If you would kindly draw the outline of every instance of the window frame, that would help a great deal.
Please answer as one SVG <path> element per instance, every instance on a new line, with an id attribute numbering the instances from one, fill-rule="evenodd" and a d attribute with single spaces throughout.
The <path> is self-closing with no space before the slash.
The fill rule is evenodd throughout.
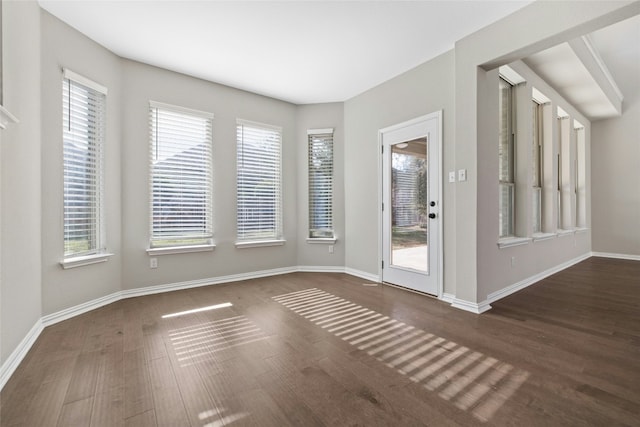
<path id="1" fill-rule="evenodd" d="M 499 159 L 498 182 L 498 210 L 499 214 L 498 239 L 508 239 L 516 237 L 515 211 L 516 195 L 516 141 L 515 116 L 516 118 L 515 105 L 515 86 L 502 76 L 499 79 L 499 138 L 498 155 Z M 502 203 L 503 201 L 502 194 L 505 188 L 509 189 L 509 198 L 510 200 L 506 219 L 509 223 L 506 228 L 506 233 L 502 233 L 505 228 L 502 215 L 504 209 Z M 506 141 L 507 150 L 506 159 L 500 152 L 501 146 L 505 145 L 502 137 L 503 127 L 505 128 L 508 140 Z M 508 94 L 506 98 L 506 118 L 503 120 L 503 109 L 502 91 L 508 88 Z M 507 172 L 503 172 L 503 165 L 502 161 L 506 162 Z M 503 121 L 506 120 L 506 127 L 503 126 Z"/>
<path id="2" fill-rule="evenodd" d="M 532 117 L 532 190 L 532 219 L 533 235 L 543 233 L 543 225 L 544 199 L 543 195 L 544 181 L 544 105 L 534 99 L 532 102 L 532 108 L 533 112 Z"/>
<path id="3" fill-rule="evenodd" d="M 308 129 L 307 134 L 308 178 L 308 230 L 307 241 L 312 243 L 321 241 L 331 243 L 336 241 L 333 220 L 334 169 L 334 129 L 329 127 L 324 129 Z M 323 160 L 316 156 L 317 151 L 315 147 L 328 151 L 328 166 L 325 158 L 322 167 L 313 167 L 317 162 Z M 324 179 L 317 176 L 324 174 Z"/>
<path id="4" fill-rule="evenodd" d="M 282 149 L 283 145 L 283 127 L 240 119 L 236 119 L 236 126 L 236 248 L 242 248 L 283 245 L 285 243 L 283 225 Z M 264 205 L 252 203 L 250 191 L 251 182 L 261 178 L 260 186 L 267 190 L 265 195 L 262 191 L 267 210 L 272 209 L 272 214 L 264 216 L 258 212 L 257 224 L 255 218 L 256 208 L 265 209 Z M 255 148 L 256 144 L 262 144 L 263 153 L 258 157 L 249 150 L 245 151 L 245 147 L 249 149 Z M 260 176 L 260 170 L 255 167 L 259 164 L 264 172 L 264 176 Z M 262 228 L 260 223 L 264 220 L 269 225 Z M 254 219 L 247 221 L 248 215 L 254 215 Z M 273 190 L 273 195 L 268 196 L 269 190 Z M 264 167 L 271 164 L 272 168 Z"/>
<path id="5" fill-rule="evenodd" d="M 106 237 L 104 176 L 107 110 L 107 88 L 87 78 L 68 69 L 62 69 L 62 97 L 63 211 L 63 257 L 59 264 L 65 269 L 106 261 L 111 254 L 107 252 Z M 71 209 L 77 211 L 77 192 L 72 194 L 74 185 L 82 187 L 88 195 L 88 201 L 82 202 L 80 207 L 88 220 L 87 249 L 70 249 L 71 244 L 78 239 L 71 239 L 72 229 Z M 90 174 L 78 182 L 78 167 L 82 168 L 84 174 Z M 74 198 L 76 199 L 74 208 L 71 205 Z M 72 114 L 80 110 L 81 114 Z"/>
<path id="6" fill-rule="evenodd" d="M 214 167 L 213 162 L 213 113 L 188 108 L 154 101 L 149 101 L 149 247 L 146 252 L 150 255 L 160 255 L 191 252 L 209 251 L 214 249 L 213 188 Z M 202 215 L 180 216 L 180 225 L 183 229 L 171 235 L 170 227 L 158 226 L 156 219 L 157 212 L 155 200 L 163 197 L 171 199 L 180 196 L 182 201 L 198 201 L 194 210 L 203 210 Z M 181 141 L 166 139 L 161 149 L 168 151 L 179 150 L 165 160 L 172 159 L 180 166 L 180 172 L 173 170 L 166 165 L 160 169 L 156 167 L 157 163 L 154 159 L 161 144 L 158 126 L 167 127 L 181 126 Z M 158 172 L 177 179 L 179 189 L 167 192 L 163 191 L 156 192 L 155 179 Z M 200 230 L 196 227 L 189 231 L 188 223 L 199 220 L 202 225 Z M 195 156 L 182 156 L 186 159 L 178 159 L 178 155 L 196 149 Z M 184 171 L 191 171 L 187 185 L 183 175 Z M 164 114 L 163 123 L 158 122 L 160 114 Z M 204 168 L 201 172 L 193 173 L 198 168 Z M 206 144 L 204 148 L 197 148 L 202 143 Z M 195 162 L 194 157 L 200 160 Z"/>

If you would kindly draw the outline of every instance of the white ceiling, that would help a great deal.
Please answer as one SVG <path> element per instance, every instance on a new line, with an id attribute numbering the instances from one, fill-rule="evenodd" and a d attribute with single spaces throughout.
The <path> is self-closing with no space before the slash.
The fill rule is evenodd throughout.
<path id="1" fill-rule="evenodd" d="M 39 0 L 43 8 L 105 47 L 123 57 L 298 104 L 344 101 L 453 48 L 456 41 L 527 5 L 530 1 L 296 1 L 165 1 Z"/>

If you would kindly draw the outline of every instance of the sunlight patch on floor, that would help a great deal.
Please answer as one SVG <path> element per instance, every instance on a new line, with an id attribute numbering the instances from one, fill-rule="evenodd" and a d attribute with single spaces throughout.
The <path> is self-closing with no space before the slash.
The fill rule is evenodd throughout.
<path id="1" fill-rule="evenodd" d="M 269 338 L 256 324 L 245 316 L 236 316 L 228 318 L 199 324 L 189 327 L 169 330 L 169 337 L 176 355 L 182 367 L 189 366 L 204 361 L 214 359 L 214 354 L 221 351 L 263 340 Z"/>
<path id="2" fill-rule="evenodd" d="M 272 297 L 275 301 L 382 362 L 445 400 L 452 402 L 455 406 L 470 413 L 481 422 L 488 422 L 494 414 L 518 389 L 530 377 L 528 372 L 441 337 L 436 336 L 316 288 Z"/>

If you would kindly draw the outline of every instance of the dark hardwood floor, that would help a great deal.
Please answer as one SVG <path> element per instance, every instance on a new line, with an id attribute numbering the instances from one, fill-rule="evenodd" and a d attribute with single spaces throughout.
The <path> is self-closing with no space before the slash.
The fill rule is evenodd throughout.
<path id="1" fill-rule="evenodd" d="M 640 262 L 592 258 L 493 304 L 493 309 L 481 316 L 459 311 L 440 301 L 387 286 L 364 286 L 365 280 L 342 274 L 298 273 L 124 300 L 46 328 L 0 394 L 0 426 L 21 426 L 263 426 L 475 426 L 640 426 Z M 169 317 L 162 316 L 224 303 L 230 306 Z"/>

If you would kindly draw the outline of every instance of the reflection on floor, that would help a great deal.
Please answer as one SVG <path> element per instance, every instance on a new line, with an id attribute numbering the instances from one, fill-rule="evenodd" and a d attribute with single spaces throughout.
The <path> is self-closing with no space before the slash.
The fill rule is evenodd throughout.
<path id="1" fill-rule="evenodd" d="M 469 412 L 480 421 L 485 422 L 503 405 L 528 378 L 528 372 L 468 348 L 383 315 L 316 288 L 312 288 L 273 297 L 274 300 L 329 332 L 373 356 L 378 360 L 443 398 L 454 403 L 459 408 Z"/>

